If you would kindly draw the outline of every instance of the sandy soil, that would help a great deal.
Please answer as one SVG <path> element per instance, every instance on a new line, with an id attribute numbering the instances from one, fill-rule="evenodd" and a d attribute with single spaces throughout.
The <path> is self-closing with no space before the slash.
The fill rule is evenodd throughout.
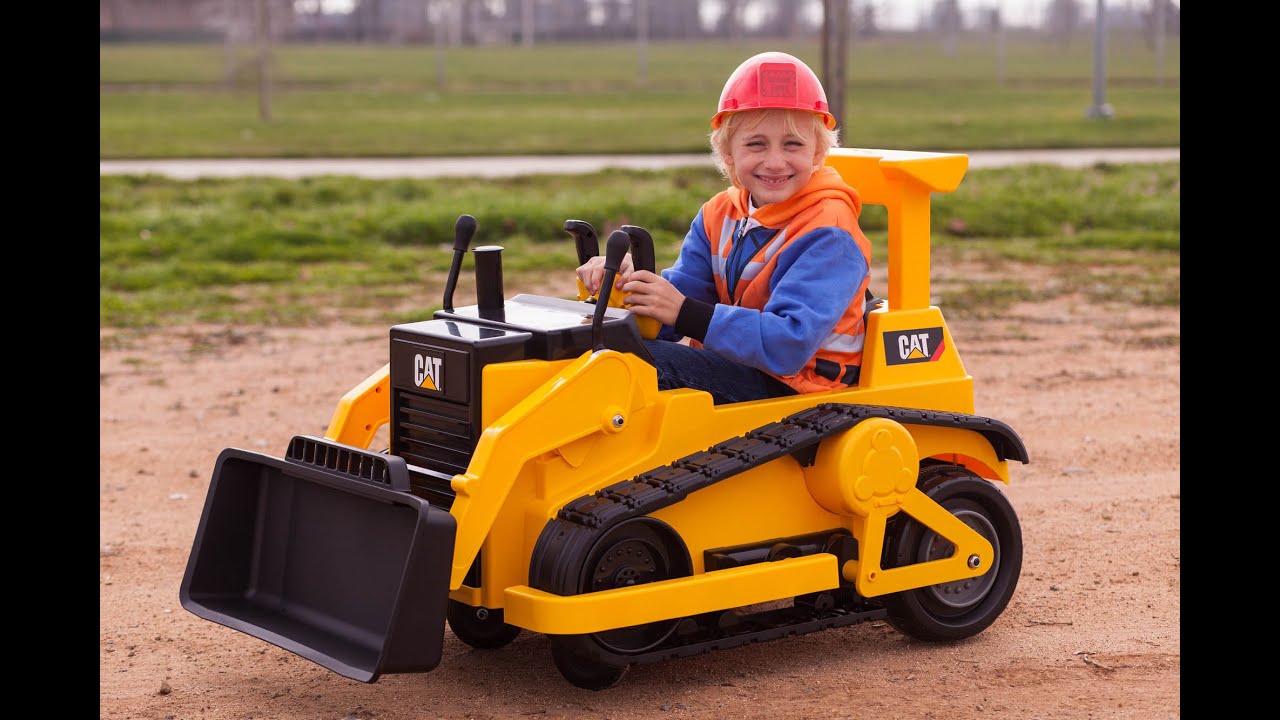
<path id="1" fill-rule="evenodd" d="M 1180 315 L 1177 308 L 1100 307 L 1068 296 L 1051 302 L 1019 305 L 989 320 L 948 319 L 959 350 L 976 383 L 977 413 L 1005 421 L 1022 436 L 1032 463 L 1014 466 L 1008 494 L 1022 522 L 1025 550 L 1022 578 L 1010 605 L 993 626 L 963 643 L 934 645 L 912 640 L 880 621 L 632 669 L 619 686 L 599 693 L 578 689 L 563 681 L 551 661 L 546 637 L 527 633 L 499 651 L 474 651 L 446 632 L 443 661 L 431 674 L 385 676 L 373 685 L 354 682 L 256 639 L 197 618 L 179 606 L 178 591 L 216 456 L 229 445 L 280 455 L 293 434 L 323 434 L 338 398 L 386 361 L 385 328 L 341 325 L 314 329 L 186 328 L 127 339 L 103 331 L 100 389 L 100 718 L 633 718 L 675 715 L 705 718 L 1180 718 Z"/>

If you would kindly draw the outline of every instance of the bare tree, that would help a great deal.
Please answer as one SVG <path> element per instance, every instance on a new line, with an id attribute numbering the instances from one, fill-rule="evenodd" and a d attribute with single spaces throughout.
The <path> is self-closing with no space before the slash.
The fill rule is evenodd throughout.
<path id="1" fill-rule="evenodd" d="M 270 121 L 272 113 L 271 107 L 273 56 L 273 44 L 275 37 L 291 24 L 294 8 L 291 0 L 219 0 L 203 4 L 207 18 L 224 29 L 223 53 L 224 81 L 228 88 L 234 88 L 240 80 L 242 71 L 253 76 L 256 81 L 259 119 L 265 122 Z M 237 48 L 241 44 L 252 47 L 252 58 L 242 65 Z"/>
<path id="2" fill-rule="evenodd" d="M 650 28 L 650 9 L 649 0 L 635 0 L 636 4 L 635 13 L 637 32 L 638 62 L 637 74 L 639 85 L 647 84 L 649 32 Z"/>
<path id="3" fill-rule="evenodd" d="M 1044 26 L 1050 37 L 1057 39 L 1064 50 L 1068 49 L 1073 35 L 1080 22 L 1081 10 L 1078 0 L 1051 0 L 1046 8 L 1044 19 Z"/>
<path id="4" fill-rule="evenodd" d="M 257 56 L 258 86 L 258 114 L 261 122 L 269 122 L 271 118 L 271 78 L 270 71 L 272 51 L 269 0 L 256 0 L 256 31 L 258 52 Z"/>
<path id="5" fill-rule="evenodd" d="M 224 0 L 224 51 L 223 55 L 224 63 L 224 80 L 228 88 L 234 87 L 237 74 L 236 42 L 239 28 L 242 23 L 239 10 L 242 3 L 237 0 Z"/>
<path id="6" fill-rule="evenodd" d="M 982 12 L 982 24 L 985 30 L 993 35 L 995 39 L 996 59 L 996 79 L 997 85 L 1004 86 L 1006 79 L 1006 38 L 1004 24 L 1000 7 L 996 5 L 988 8 L 984 8 Z"/>
<path id="7" fill-rule="evenodd" d="M 460 0 L 460 5 L 458 9 L 458 44 L 480 44 L 482 32 L 482 25 L 490 13 L 483 0 Z"/>
<path id="8" fill-rule="evenodd" d="M 376 42 L 382 39 L 383 9 L 382 0 L 357 0 L 353 8 L 353 20 L 355 20 L 357 40 L 364 42 Z"/>
<path id="9" fill-rule="evenodd" d="M 693 39 L 701 37 L 700 0 L 649 0 L 651 8 L 650 27 L 651 36 L 655 38 L 670 39 Z"/>
<path id="10" fill-rule="evenodd" d="M 957 49 L 958 39 L 963 27 L 963 16 L 959 4 L 959 0 L 935 0 L 931 13 L 931 23 L 934 29 L 942 35 L 944 43 L 944 54 L 948 57 L 954 56 Z"/>
<path id="11" fill-rule="evenodd" d="M 1146 9 L 1141 12 L 1144 39 L 1149 50 L 1155 50 L 1161 34 L 1158 30 L 1163 30 L 1163 35 L 1179 35 L 1180 20 L 1178 7 L 1173 4 L 1171 0 L 1148 0 Z"/>
<path id="12" fill-rule="evenodd" d="M 1164 68 L 1165 40 L 1168 35 L 1179 35 L 1180 21 L 1178 8 L 1174 6 L 1170 0 L 1152 0 L 1150 9 L 1142 13 L 1143 29 L 1144 38 L 1148 47 L 1154 51 L 1156 64 L 1155 79 L 1157 85 L 1164 85 Z"/>
<path id="13" fill-rule="evenodd" d="M 742 11 L 746 0 L 722 0 L 722 13 L 716 25 L 716 36 L 725 37 L 734 41 L 741 40 L 743 35 Z"/>
<path id="14" fill-rule="evenodd" d="M 535 24 L 534 19 L 534 0 L 521 0 L 521 44 L 525 47 L 532 47 L 534 44 Z"/>
<path id="15" fill-rule="evenodd" d="M 620 27 L 623 22 L 623 10 L 621 0 L 603 0 L 604 20 L 603 24 L 605 28 L 615 28 Z"/>
<path id="16" fill-rule="evenodd" d="M 761 27 L 766 29 L 769 35 L 779 37 L 794 38 L 799 36 L 803 28 L 802 19 L 800 15 L 801 7 L 805 4 L 805 0 L 772 0 L 774 1 L 765 7 L 765 15 Z"/>
<path id="17" fill-rule="evenodd" d="M 437 87 L 443 89 L 446 81 L 446 67 L 444 50 L 446 42 L 446 27 L 450 0 L 434 0 L 435 10 L 435 23 L 432 34 L 434 47 L 436 82 Z"/>
<path id="18" fill-rule="evenodd" d="M 865 0 L 861 2 L 856 2 L 854 6 L 854 13 L 856 17 L 854 24 L 855 35 L 858 37 L 867 38 L 878 36 L 880 32 L 877 19 L 877 9 L 874 3 Z"/>

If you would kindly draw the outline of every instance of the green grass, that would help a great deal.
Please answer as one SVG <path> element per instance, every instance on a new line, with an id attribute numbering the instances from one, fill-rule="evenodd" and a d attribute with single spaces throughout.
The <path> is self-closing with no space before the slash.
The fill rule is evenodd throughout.
<path id="1" fill-rule="evenodd" d="M 475 215 L 479 229 L 472 245 L 502 245 L 505 295 L 526 292 L 571 297 L 573 293 L 574 244 L 562 225 L 570 217 L 593 223 L 602 239 L 622 224 L 638 224 L 652 232 L 659 268 L 671 264 L 698 205 L 725 185 L 713 169 L 689 168 L 666 171 L 609 170 L 589 175 L 543 175 L 508 179 L 368 180 L 353 178 L 173 180 L 156 176 L 101 176 L 100 181 L 100 323 L 103 327 L 144 328 L 194 323 L 305 325 L 335 320 L 379 324 L 425 318 L 441 305 L 444 278 L 452 258 L 453 225 L 461 213 Z M 1177 306 L 1180 302 L 1180 163 L 1070 168 L 1031 166 L 971 171 L 955 193 L 933 196 L 931 222 L 937 301 L 953 313 L 991 313 L 1018 301 L 1075 291 L 1092 301 Z M 883 262 L 887 217 L 882 207 L 868 205 L 860 223 L 873 242 L 875 260 Z M 1036 286 L 1023 280 L 1026 268 L 1048 269 L 1052 282 Z M 460 305 L 472 285 L 469 253 L 456 300 Z M 966 277 L 948 269 L 961 262 L 983 268 L 982 276 Z"/>
<path id="2" fill-rule="evenodd" d="M 435 49 L 428 46 L 285 45 L 275 48 L 271 121 L 259 121 L 255 79 L 248 51 L 242 51 L 228 82 L 221 45 L 100 45 L 100 158 L 376 156 L 705 152 L 707 122 L 728 72 L 749 55 L 771 48 L 792 52 L 821 72 L 818 41 L 806 42 L 653 44 L 648 51 L 647 73 L 641 78 L 634 44 L 570 44 L 524 47 L 461 47 L 444 50 L 445 83 L 437 83 Z M 1092 103 L 1092 52 L 1088 37 L 1080 37 L 1067 48 L 1032 35 L 1009 37 L 1003 83 L 998 82 L 992 38 L 970 33 L 950 57 L 937 39 L 888 36 L 855 41 L 848 59 L 844 146 L 931 150 L 1111 146 L 1176 146 L 1180 144 L 1179 43 L 1175 37 L 1167 48 L 1163 83 L 1155 82 L 1156 57 L 1138 37 L 1114 34 L 1108 44 L 1108 101 L 1117 113 L 1110 121 L 1088 120 L 1084 112 Z"/>

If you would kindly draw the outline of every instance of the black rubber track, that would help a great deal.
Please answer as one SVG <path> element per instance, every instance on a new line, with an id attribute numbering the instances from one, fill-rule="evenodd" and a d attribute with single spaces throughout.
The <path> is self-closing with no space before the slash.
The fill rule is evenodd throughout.
<path id="1" fill-rule="evenodd" d="M 650 514 L 681 501 L 691 493 L 781 457 L 792 454 L 804 466 L 812 465 L 820 441 L 839 434 L 870 418 L 883 417 L 905 424 L 953 427 L 980 432 L 990 442 L 999 458 L 1029 462 L 1024 444 L 1011 427 L 994 419 L 959 413 L 947 413 L 883 406 L 826 403 L 804 410 L 708 448 L 571 501 L 546 525 L 532 553 L 529 576 L 532 587 L 563 596 L 581 594 L 580 580 L 587 554 L 604 533 L 625 520 Z M 593 643 L 581 643 L 576 650 L 613 665 L 646 663 L 885 617 L 887 612 L 879 605 L 851 597 L 819 612 L 807 612 L 803 605 L 764 615 L 708 637 L 705 627 L 674 635 L 670 645 L 639 654 L 616 655 Z"/>

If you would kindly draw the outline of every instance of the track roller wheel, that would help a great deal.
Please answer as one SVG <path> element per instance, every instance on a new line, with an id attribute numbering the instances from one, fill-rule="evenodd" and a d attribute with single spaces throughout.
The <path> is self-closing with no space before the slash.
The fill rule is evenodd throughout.
<path id="1" fill-rule="evenodd" d="M 555 665 L 563 677 L 576 687 L 591 690 L 603 690 L 617 685 L 627 673 L 629 666 L 608 664 L 580 654 L 581 645 L 579 639 L 585 636 L 550 636 L 552 655 Z"/>
<path id="2" fill-rule="evenodd" d="M 692 564 L 687 549 L 673 528 L 661 521 L 647 516 L 627 520 L 608 530 L 592 546 L 577 576 L 576 594 L 600 591 L 688 576 L 692 573 Z M 617 657 L 645 652 L 661 645 L 675 632 L 682 619 L 677 618 L 586 634 L 550 636 L 553 658 L 562 675 L 575 686 L 595 690 L 611 687 L 621 680 L 628 666 L 617 661 Z M 605 662 L 604 657 L 615 658 Z"/>
<path id="3" fill-rule="evenodd" d="M 446 618 L 451 631 L 465 644 L 478 649 L 494 649 L 503 647 L 512 642 L 521 632 L 521 628 L 504 623 L 504 610 L 473 606 L 450 599 L 447 606 Z"/>

